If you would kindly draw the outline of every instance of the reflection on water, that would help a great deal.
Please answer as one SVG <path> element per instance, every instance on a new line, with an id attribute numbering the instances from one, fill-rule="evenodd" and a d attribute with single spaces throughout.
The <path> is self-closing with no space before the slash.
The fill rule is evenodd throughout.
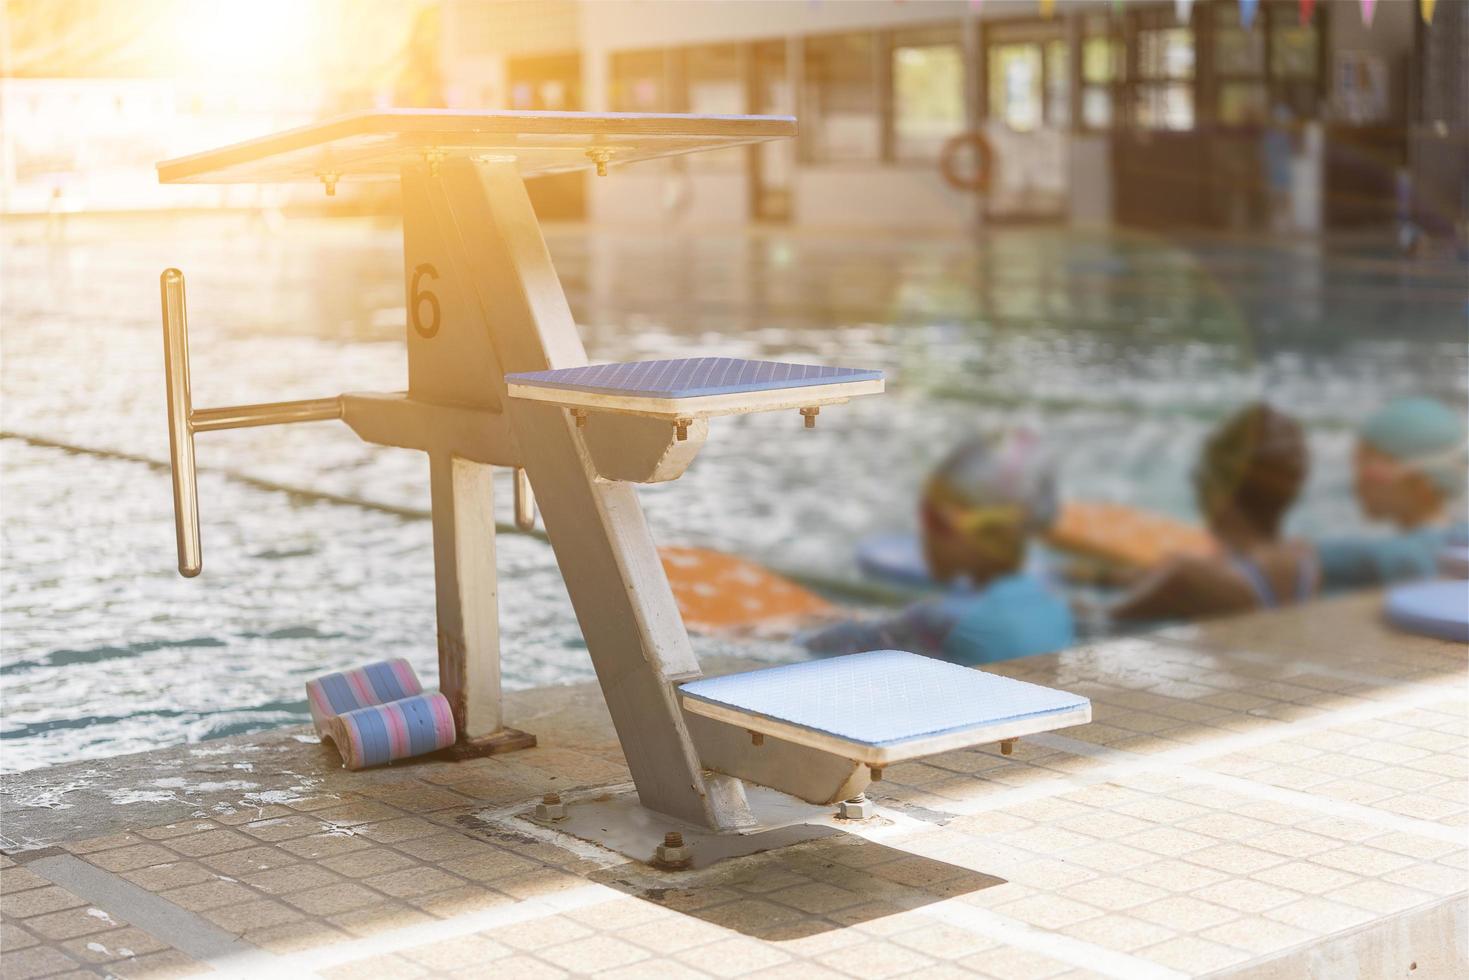
<path id="1" fill-rule="evenodd" d="M 725 353 L 877 367 L 889 372 L 889 394 L 824 412 L 814 433 L 793 412 L 717 420 L 705 451 L 684 480 L 641 491 L 658 539 L 736 551 L 780 567 L 851 576 L 851 542 L 867 532 L 909 527 L 914 492 L 928 464 L 975 429 L 1024 424 L 1040 429 L 1060 454 L 1067 493 L 1190 513 L 1186 471 L 1205 428 L 1241 401 L 1263 394 L 1312 423 L 1313 481 L 1292 525 L 1304 533 L 1357 525 L 1344 471 L 1352 422 L 1391 394 L 1422 390 L 1463 402 L 1466 386 L 1464 265 L 1403 262 L 1373 248 L 1177 241 L 1032 229 L 996 231 L 981 242 L 767 233 L 694 236 L 561 230 L 548 237 L 593 360 Z M 400 507 L 427 508 L 427 462 L 417 453 L 366 446 L 339 425 L 210 433 L 199 440 L 206 574 L 188 582 L 175 575 L 167 472 L 137 461 L 63 451 L 12 438 L 4 439 L 3 767 L 15 769 L 306 720 L 303 679 L 383 656 L 406 655 L 430 684 L 435 674 L 431 538 L 426 521 L 264 490 L 230 477 L 231 472 Z M 156 277 L 169 264 L 188 273 L 196 404 L 210 405 L 402 388 L 406 374 L 398 229 L 388 222 L 208 218 L 7 227 L 0 257 L 5 432 L 155 460 L 167 459 Z M 535 540 L 502 536 L 499 554 L 506 685 L 520 687 L 592 676 L 550 549 Z M 782 657 L 788 648 L 743 644 L 738 652 Z M 736 644 L 696 639 L 700 653 L 730 652 Z M 508 482 L 496 501 L 508 521 Z"/>

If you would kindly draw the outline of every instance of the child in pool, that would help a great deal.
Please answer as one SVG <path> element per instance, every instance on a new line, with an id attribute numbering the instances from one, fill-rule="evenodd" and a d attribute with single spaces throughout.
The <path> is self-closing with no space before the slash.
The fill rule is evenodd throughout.
<path id="1" fill-rule="evenodd" d="M 1435 573 L 1437 557 L 1447 543 L 1469 537 L 1463 504 L 1469 455 L 1466 451 L 1466 429 L 1463 417 L 1435 399 L 1399 398 L 1372 415 L 1360 428 L 1354 460 L 1354 489 L 1364 516 L 1396 526 L 1396 533 L 1323 539 L 1317 545 L 1324 588 L 1338 590 L 1376 586 L 1402 580 L 1429 577 Z"/>
<path id="2" fill-rule="evenodd" d="M 1110 609 L 1113 618 L 1150 620 L 1207 617 L 1303 601 L 1314 595 L 1320 585 L 1314 549 L 1305 542 L 1283 538 L 1280 528 L 1308 473 L 1308 455 L 1304 435 L 1296 420 L 1261 403 L 1247 406 L 1210 434 L 1194 471 L 1196 495 L 1208 528 L 1222 547 L 1219 555 L 1175 557 L 1150 574 Z"/>
<path id="3" fill-rule="evenodd" d="M 913 604 L 896 616 L 876 621 L 840 623 L 807 635 L 801 641 L 813 652 L 830 655 L 885 649 L 905 650 L 965 665 L 983 664 L 1064 649 L 1076 640 L 1072 615 L 1064 598 L 1054 593 L 1040 577 L 1023 571 L 1029 536 L 1051 524 L 1057 509 L 1054 475 L 1030 435 L 1021 433 L 995 439 L 980 439 L 962 445 L 947 457 L 927 480 L 920 507 L 924 551 L 933 579 L 950 584 L 946 594 Z"/>

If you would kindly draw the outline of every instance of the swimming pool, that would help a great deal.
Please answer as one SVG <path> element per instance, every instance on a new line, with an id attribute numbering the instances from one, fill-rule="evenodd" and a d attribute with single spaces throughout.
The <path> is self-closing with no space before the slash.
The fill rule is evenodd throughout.
<path id="1" fill-rule="evenodd" d="M 12 770 L 305 721 L 304 679 L 383 656 L 405 655 L 429 684 L 435 676 L 432 564 L 425 459 L 417 453 L 367 446 L 338 424 L 232 431 L 199 440 L 205 575 L 184 581 L 174 570 L 157 301 L 157 273 L 172 264 L 188 273 L 196 404 L 203 406 L 403 387 L 400 232 L 389 221 L 216 217 L 75 220 L 67 226 L 15 222 L 0 233 L 0 392 L 3 396 L 3 623 L 0 627 L 0 768 Z M 927 467 L 954 442 L 979 429 L 1021 424 L 1040 429 L 1060 456 L 1066 493 L 1189 513 L 1188 466 L 1205 429 L 1244 400 L 1264 395 L 1312 423 L 1313 479 L 1291 527 L 1304 533 L 1357 525 L 1345 471 L 1352 422 L 1394 393 L 1423 390 L 1462 402 L 1467 398 L 1465 264 L 1448 260 L 1407 262 L 1365 240 L 1322 246 L 1025 229 L 992 230 L 981 242 L 764 231 L 704 235 L 552 228 L 549 244 L 594 361 L 714 353 L 882 368 L 889 393 L 823 412 L 817 433 L 805 433 L 793 412 L 716 420 L 709 443 L 685 479 L 640 490 L 657 539 L 730 550 L 782 567 L 851 576 L 851 542 L 863 533 L 909 526 L 912 496 Z M 549 547 L 533 539 L 502 536 L 499 543 L 505 683 L 513 688 L 591 678 L 591 670 Z M 788 647 L 695 638 L 696 650 L 781 658 Z M 508 482 L 496 502 L 508 521 Z"/>

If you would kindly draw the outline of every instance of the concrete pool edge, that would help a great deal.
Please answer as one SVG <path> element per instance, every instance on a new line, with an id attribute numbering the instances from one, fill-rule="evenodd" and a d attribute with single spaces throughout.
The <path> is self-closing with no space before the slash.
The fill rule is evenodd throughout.
<path id="1" fill-rule="evenodd" d="M 296 968 L 327 976 L 448 969 L 453 954 L 474 949 L 510 970 L 716 969 L 736 947 L 751 964 L 818 974 L 866 963 L 993 976 L 1332 976 L 1351 964 L 1364 975 L 1456 976 L 1469 964 L 1462 944 L 1467 892 L 1464 646 L 1387 633 L 1376 620 L 1378 596 L 1364 596 L 1146 637 L 1116 640 L 997 667 L 1005 674 L 1087 693 L 1097 707 L 1093 725 L 1020 742 L 1013 757 L 978 749 L 893 768 L 878 788 L 879 816 L 846 834 L 678 876 L 562 845 L 553 834 L 521 834 L 488 814 L 515 811 L 550 789 L 598 794 L 628 780 L 595 685 L 537 689 L 508 696 L 510 720 L 543 738 L 540 749 L 466 763 L 426 762 L 350 775 L 301 727 L 3 776 L 5 920 L 11 955 L 92 963 L 147 926 L 104 908 L 105 923 L 62 885 L 11 874 L 60 856 L 83 880 L 109 874 Z M 138 972 L 148 957 L 191 956 L 171 948 L 105 962 L 109 972 Z M 748 666 L 733 660 L 711 665 L 711 674 Z"/>

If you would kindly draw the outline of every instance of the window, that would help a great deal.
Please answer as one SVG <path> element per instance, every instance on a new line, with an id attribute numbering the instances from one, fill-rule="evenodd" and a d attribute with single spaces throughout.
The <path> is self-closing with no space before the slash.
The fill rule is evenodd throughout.
<path id="1" fill-rule="evenodd" d="M 1188 130 L 1193 128 L 1195 119 L 1193 89 L 1195 61 L 1194 37 L 1191 29 L 1180 27 L 1144 27 L 1137 30 L 1137 83 L 1135 88 L 1134 119 L 1139 127 L 1147 129 Z"/>
<path id="2" fill-rule="evenodd" d="M 758 220 L 789 221 L 792 211 L 792 163 L 785 141 L 768 141 L 756 144 L 751 151 L 751 189 L 753 214 Z M 785 41 L 766 41 L 753 44 L 750 59 L 751 75 L 752 111 L 762 114 L 790 114 L 793 110 L 793 95 L 788 70 L 788 47 Z"/>
<path id="3" fill-rule="evenodd" d="M 1030 43 L 992 45 L 988 52 L 990 117 L 1004 122 L 1009 128 L 1019 131 L 1030 131 L 1039 127 L 1043 117 L 1042 88 L 1042 63 L 1040 46 Z"/>
<path id="4" fill-rule="evenodd" d="M 1140 78 L 1152 80 L 1161 79 L 1192 80 L 1194 73 L 1195 58 L 1194 53 L 1193 32 L 1186 28 L 1166 28 L 1162 29 L 1145 29 L 1138 32 L 1138 73 Z"/>
<path id="5" fill-rule="evenodd" d="M 1263 76 L 1265 71 L 1265 34 L 1259 22 L 1266 15 L 1258 13 L 1256 22 L 1248 29 L 1242 24 L 1239 9 L 1234 6 L 1215 6 L 1214 69 L 1217 74 L 1224 76 Z"/>
<path id="6" fill-rule="evenodd" d="M 1316 117 L 1319 113 L 1321 65 L 1321 20 L 1326 13 L 1318 9 L 1310 22 L 1301 25 L 1295 12 L 1270 8 L 1270 43 L 1269 68 L 1273 105 L 1271 110 L 1284 109 L 1298 119 Z"/>
<path id="7" fill-rule="evenodd" d="M 1083 126 L 1094 129 L 1107 128 L 1113 124 L 1113 98 L 1116 87 L 1125 78 L 1126 52 L 1124 41 L 1111 35 L 1111 25 L 1108 17 L 1089 17 L 1085 24 L 1086 35 L 1082 44 L 1081 120 Z"/>
<path id="8" fill-rule="evenodd" d="M 1314 20 L 1302 24 L 1295 6 L 1262 5 L 1250 29 L 1243 26 L 1237 6 L 1219 5 L 1211 10 L 1213 30 L 1213 86 L 1216 120 L 1225 125 L 1260 125 L 1268 122 L 1314 115 L 1317 109 L 1319 36 Z"/>
<path id="9" fill-rule="evenodd" d="M 1070 97 L 1070 47 L 1065 40 L 1054 40 L 1046 43 L 1044 49 L 1045 118 L 1048 124 L 1055 127 L 1069 126 L 1071 120 Z"/>
<path id="10" fill-rule="evenodd" d="M 580 59 L 578 54 L 565 54 L 510 59 L 507 64 L 510 108 L 518 110 L 574 111 L 581 108 L 580 82 Z"/>
<path id="11" fill-rule="evenodd" d="M 682 60 L 685 94 L 680 110 L 695 114 L 722 115 L 737 115 L 745 112 L 745 94 L 738 49 L 734 44 L 693 47 L 675 53 Z M 686 159 L 690 169 L 705 170 L 742 170 L 746 156 L 744 147 L 729 148 L 689 155 Z"/>
<path id="12" fill-rule="evenodd" d="M 1014 21 L 994 23 L 985 29 L 988 116 L 1017 131 L 1032 131 L 1046 125 L 1061 127 L 1069 124 L 1072 109 L 1070 103 L 1070 49 L 1064 37 L 1064 27 L 1055 21 Z"/>
<path id="13" fill-rule="evenodd" d="M 1219 123 L 1232 126 L 1261 124 L 1268 118 L 1269 112 L 1266 77 L 1266 33 L 1263 23 L 1267 13 L 1258 11 L 1254 23 L 1248 28 L 1243 25 L 1237 6 L 1214 8 L 1213 68 L 1217 94 L 1216 112 Z"/>
<path id="14" fill-rule="evenodd" d="M 1272 27 L 1271 48 L 1271 73 L 1275 79 L 1315 79 L 1318 72 L 1319 37 L 1314 26 L 1285 23 Z"/>
<path id="15" fill-rule="evenodd" d="M 882 125 L 877 86 L 876 39 L 869 32 L 807 38 L 805 45 L 804 89 L 802 111 L 803 155 L 812 162 L 878 161 L 881 156 Z"/>
<path id="16" fill-rule="evenodd" d="M 893 154 L 899 162 L 937 160 L 945 141 L 966 129 L 964 97 L 965 66 L 957 28 L 918 32 L 901 32 L 895 35 L 892 50 L 893 117 Z"/>
<path id="17" fill-rule="evenodd" d="M 662 50 L 649 51 L 618 52 L 611 55 L 611 104 L 614 112 L 671 112 L 668 88 L 667 58 Z"/>
<path id="18" fill-rule="evenodd" d="M 686 108 L 688 112 L 698 114 L 737 115 L 744 111 L 744 95 L 741 80 L 738 50 L 734 44 L 688 48 L 683 53 L 687 86 Z"/>

